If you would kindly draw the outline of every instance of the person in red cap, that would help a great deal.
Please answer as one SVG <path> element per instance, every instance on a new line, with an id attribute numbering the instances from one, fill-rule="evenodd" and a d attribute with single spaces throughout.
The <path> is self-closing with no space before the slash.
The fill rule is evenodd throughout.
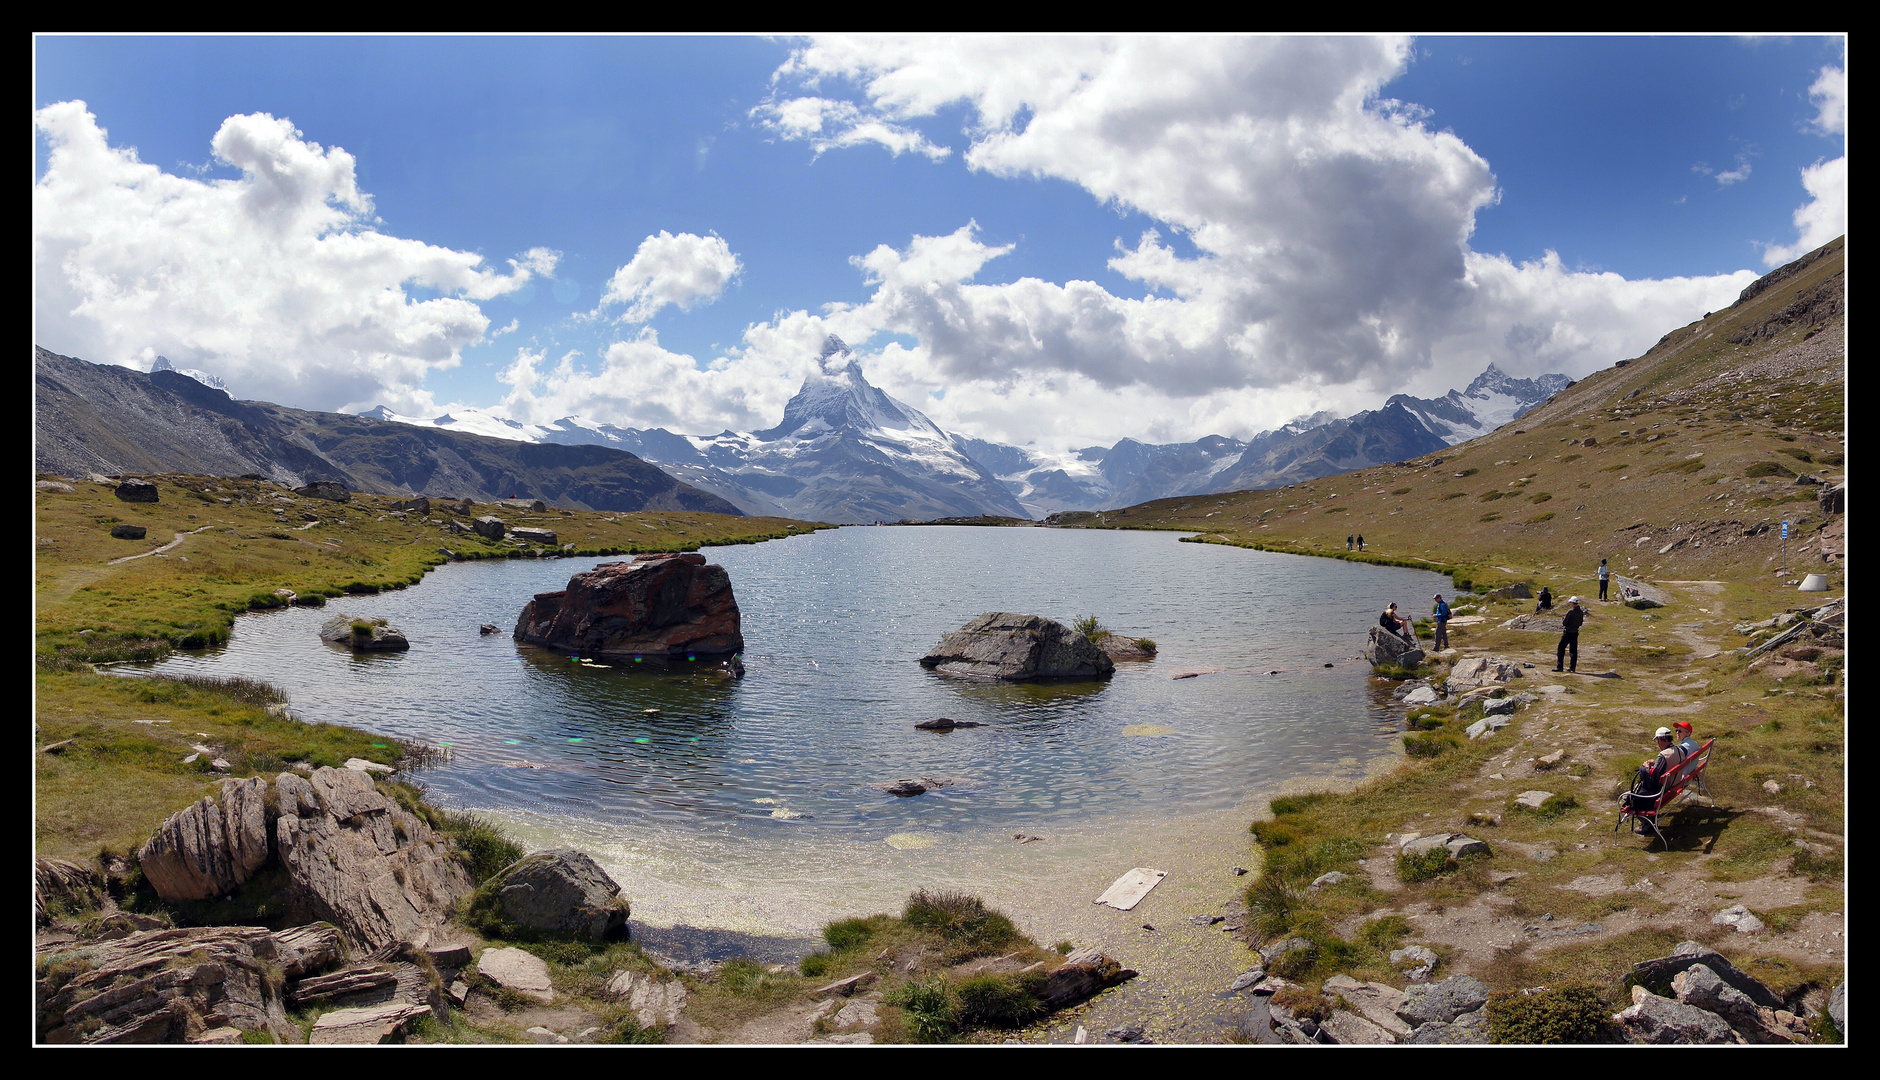
<path id="1" fill-rule="evenodd" d="M 1700 746 L 1693 736 L 1693 725 L 1688 721 L 1677 721 L 1672 724 L 1674 737 L 1678 738 L 1677 748 L 1681 753 L 1683 759 L 1687 760 L 1700 751 Z"/>

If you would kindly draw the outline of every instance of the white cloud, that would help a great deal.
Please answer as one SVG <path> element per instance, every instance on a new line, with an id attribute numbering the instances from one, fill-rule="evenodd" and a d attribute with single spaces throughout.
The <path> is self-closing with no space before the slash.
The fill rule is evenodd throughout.
<path id="1" fill-rule="evenodd" d="M 489 332 L 486 336 L 486 340 L 492 341 L 500 337 L 517 331 L 520 327 L 520 323 L 519 318 L 513 318 L 510 322 L 502 328 Z"/>
<path id="2" fill-rule="evenodd" d="M 639 246 L 631 262 L 616 271 L 607 286 L 596 312 L 617 304 L 629 305 L 620 321 L 640 323 L 650 319 L 662 308 L 670 304 L 688 311 L 695 303 L 715 301 L 743 267 L 724 239 L 715 235 L 704 237 L 689 233 L 672 234 L 663 230 L 657 236 L 648 236 Z"/>
<path id="3" fill-rule="evenodd" d="M 1693 171 L 1702 175 L 1714 178 L 1721 187 L 1727 187 L 1748 178 L 1752 171 L 1749 151 L 1736 154 L 1737 169 L 1719 172 L 1704 162 L 1698 162 L 1693 167 Z"/>
<path id="4" fill-rule="evenodd" d="M 134 149 L 113 146 L 83 102 L 70 100 L 37 110 L 34 122 L 50 153 L 33 193 L 34 305 L 36 341 L 52 349 L 94 361 L 127 364 L 156 353 L 226 378 L 246 395 L 322 409 L 359 408 L 385 401 L 397 408 L 422 408 L 430 398 L 420 387 L 428 371 L 457 366 L 462 348 L 482 338 L 490 324 L 476 302 L 505 294 L 552 270 L 559 255 L 539 247 L 511 261 L 508 274 L 487 267 L 481 256 L 387 235 L 374 229 L 371 197 L 358 189 L 352 155 L 308 140 L 286 120 L 259 113 L 228 118 L 210 143 L 217 162 L 241 169 L 240 179 L 208 180 L 180 177 L 140 161 Z M 414 289 L 437 294 L 419 300 Z"/>
<path id="5" fill-rule="evenodd" d="M 1793 244 L 1767 246 L 1764 251 L 1764 264 L 1775 268 L 1834 239 L 1847 231 L 1847 164 L 1845 155 L 1820 161 L 1802 170 L 1801 181 L 1810 198 L 1793 213 L 1793 221 L 1799 235 Z M 1830 137 L 1846 137 L 1846 72 L 1844 68 L 1824 65 L 1810 91 L 1810 97 L 1816 101 L 1818 112 L 1811 125 L 1817 132 Z"/>
<path id="6" fill-rule="evenodd" d="M 1025 440 L 1046 422 L 1065 439 L 1250 434 L 1312 407 L 1364 407 L 1397 388 L 1461 385 L 1492 360 L 1516 375 L 1559 369 L 1575 376 L 1646 348 L 1666 329 L 1726 302 L 1743 284 L 1735 276 L 1636 282 L 1563 268 L 1556 257 L 1520 266 L 1469 249 L 1476 213 L 1500 199 L 1490 165 L 1453 134 L 1426 127 L 1427 111 L 1380 94 L 1409 61 L 1408 41 L 1394 38 L 824 38 L 799 48 L 777 72 L 766 114 L 776 134 L 830 148 L 870 123 L 901 127 L 962 114 L 966 166 L 995 176 L 1067 179 L 1101 201 L 1161 223 L 1130 245 L 1120 239 L 1109 269 L 1149 288 L 1145 298 L 1119 296 L 1095 281 L 987 280 L 1009 248 L 982 243 L 972 223 L 945 237 L 917 237 L 903 250 L 883 246 L 857 260 L 875 293 L 843 315 L 875 329 L 913 337 L 915 347 L 891 346 L 864 361 L 889 389 L 978 434 Z M 1749 175 L 1746 156 L 1720 183 Z"/>

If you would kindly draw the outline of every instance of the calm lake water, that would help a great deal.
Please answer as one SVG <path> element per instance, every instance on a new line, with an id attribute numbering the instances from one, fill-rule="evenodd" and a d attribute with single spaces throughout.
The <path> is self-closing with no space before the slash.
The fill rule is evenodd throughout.
<path id="1" fill-rule="evenodd" d="M 637 920 L 668 898 L 667 920 L 765 930 L 800 929 L 789 896 L 874 885 L 901 853 L 963 850 L 1013 832 L 1083 831 L 1234 808 L 1296 776 L 1354 776 L 1395 748 L 1397 724 L 1377 700 L 1357 654 L 1379 609 L 1392 600 L 1414 612 L 1448 580 L 1432 573 L 1177 542 L 1176 533 L 924 527 L 843 529 L 759 545 L 704 549 L 729 572 L 743 615 L 747 678 L 585 666 L 509 639 L 522 604 L 601 560 L 512 560 L 444 565 L 408 590 L 240 617 L 228 646 L 170 658 L 151 670 L 262 677 L 288 690 L 295 714 L 449 748 L 448 760 L 418 774 L 440 804 L 492 813 L 534 845 L 572 843 L 597 853 L 634 896 Z M 1154 662 L 1120 664 L 1113 680 L 1090 684 L 992 685 L 932 675 L 915 662 L 943 635 L 989 609 L 1041 614 L 1066 622 L 1093 613 L 1114 631 L 1160 644 Z M 358 656 L 318 641 L 317 626 L 337 613 L 386 618 L 412 641 L 408 653 Z M 873 786 L 905 776 L 946 778 L 950 785 L 908 800 Z M 986 725 L 940 735 L 912 727 L 941 715 Z M 479 636 L 483 622 L 504 627 L 503 635 Z"/>

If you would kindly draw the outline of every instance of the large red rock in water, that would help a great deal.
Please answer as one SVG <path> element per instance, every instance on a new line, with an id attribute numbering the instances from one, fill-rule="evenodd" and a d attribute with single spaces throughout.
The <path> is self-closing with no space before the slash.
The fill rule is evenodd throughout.
<path id="1" fill-rule="evenodd" d="M 519 641 L 594 659 L 683 659 L 689 656 L 719 656 L 742 653 L 741 616 L 725 569 L 696 554 L 643 555 L 630 562 L 605 563 L 572 577 L 566 590 L 539 594 L 523 609 L 513 636 Z"/>

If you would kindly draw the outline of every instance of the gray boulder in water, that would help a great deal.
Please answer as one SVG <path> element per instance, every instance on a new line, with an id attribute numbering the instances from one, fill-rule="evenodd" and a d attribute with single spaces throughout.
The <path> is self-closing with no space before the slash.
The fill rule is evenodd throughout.
<path id="1" fill-rule="evenodd" d="M 1423 661 L 1424 654 L 1421 648 L 1397 634 L 1392 633 L 1379 626 L 1370 627 L 1368 643 L 1363 651 L 1364 659 L 1375 666 L 1388 664 L 1413 669 Z"/>
<path id="2" fill-rule="evenodd" d="M 944 674 L 1012 681 L 1047 679 L 1102 679 L 1114 674 L 1114 661 L 1083 635 L 1055 621 L 1038 616 L 991 611 L 972 620 L 942 640 L 919 661 L 922 666 Z"/>
<path id="3" fill-rule="evenodd" d="M 401 651 L 410 649 L 409 641 L 402 632 L 388 625 L 385 619 L 358 619 L 344 614 L 334 616 L 323 624 L 320 633 L 321 639 L 331 644 L 344 645 L 356 652 Z"/>

